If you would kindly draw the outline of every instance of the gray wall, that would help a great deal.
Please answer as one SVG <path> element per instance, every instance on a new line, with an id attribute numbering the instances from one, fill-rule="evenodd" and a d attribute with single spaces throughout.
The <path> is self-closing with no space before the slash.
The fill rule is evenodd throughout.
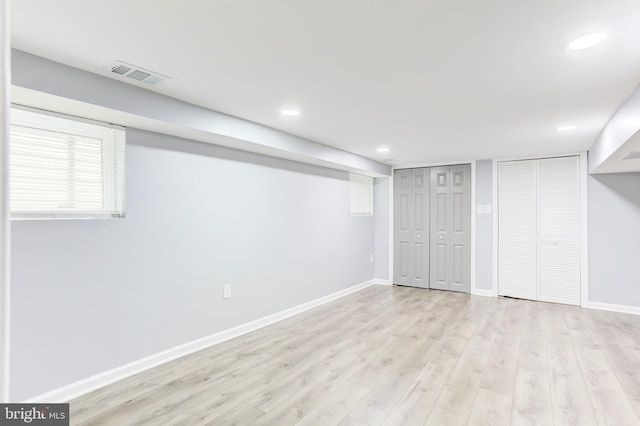
<path id="1" fill-rule="evenodd" d="M 493 213 L 484 214 L 476 214 L 476 288 L 483 290 L 492 290 L 493 286 Z M 492 205 L 493 199 L 493 185 L 492 160 L 480 160 L 476 162 L 476 205 Z"/>
<path id="2" fill-rule="evenodd" d="M 390 186 L 390 178 L 376 178 L 374 181 L 374 211 L 375 233 L 375 278 L 383 280 L 390 280 L 389 271 L 389 260 L 390 242 L 389 238 L 390 226 L 390 200 L 389 196 Z"/>
<path id="3" fill-rule="evenodd" d="M 640 173 L 624 173 L 588 176 L 588 234 L 589 264 L 589 300 L 595 302 L 640 307 Z"/>
<path id="4" fill-rule="evenodd" d="M 368 259 L 374 252 L 374 217 L 351 217 L 349 213 L 349 187 L 347 173 L 140 131 L 129 130 L 127 154 L 127 218 L 102 220 L 37 220 L 12 222 L 12 342 L 11 399 L 19 401 L 213 333 L 301 304 L 374 278 L 374 266 Z M 222 301 L 222 285 L 232 284 L 232 300 Z"/>

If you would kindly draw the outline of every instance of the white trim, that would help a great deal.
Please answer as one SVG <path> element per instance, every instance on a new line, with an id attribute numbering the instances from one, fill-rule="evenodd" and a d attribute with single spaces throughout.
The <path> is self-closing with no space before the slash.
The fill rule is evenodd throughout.
<path id="1" fill-rule="evenodd" d="M 389 237 L 388 241 L 389 246 L 388 267 L 388 280 L 391 286 L 393 285 L 394 273 L 394 209 L 394 175 L 393 170 L 388 182 L 389 186 L 388 193 L 389 207 L 389 226 L 388 233 Z"/>
<path id="2" fill-rule="evenodd" d="M 10 300 L 11 296 L 10 279 L 10 239 L 8 175 L 9 116 L 10 112 L 9 90 L 11 79 L 11 66 L 9 2 L 8 0 L 0 0 L 0 56 L 1 60 L 0 71 L 0 402 L 5 403 L 10 401 L 9 387 L 10 359 Z"/>
<path id="3" fill-rule="evenodd" d="M 507 157 L 501 158 L 494 158 L 493 161 L 496 162 L 514 161 L 533 160 L 545 159 L 554 158 L 575 156 L 579 156 L 586 155 L 586 152 L 582 151 L 572 152 L 561 154 L 546 155 L 534 156 Z"/>
<path id="4" fill-rule="evenodd" d="M 585 306 L 589 308 L 615 312 L 631 314 L 640 315 L 640 307 L 634 306 L 623 305 L 611 304 L 595 302 L 587 302 L 589 303 Z"/>
<path id="5" fill-rule="evenodd" d="M 388 279 L 374 279 L 372 284 L 376 285 L 380 285 L 391 286 L 393 285 L 392 281 Z"/>
<path id="6" fill-rule="evenodd" d="M 29 399 L 24 402 L 29 403 L 43 402 L 58 403 L 66 402 L 82 395 L 157 366 L 210 347 L 285 319 L 376 284 L 377 280 L 368 281 L 291 308 L 211 335 L 183 344 L 107 371 L 87 378 Z"/>
<path id="7" fill-rule="evenodd" d="M 477 160 L 473 160 L 467 159 L 469 160 L 453 161 L 434 162 L 416 163 L 404 165 L 397 165 L 392 168 L 392 172 L 396 170 L 423 168 L 435 167 L 446 166 L 459 165 L 470 164 Z"/>
<path id="8" fill-rule="evenodd" d="M 471 294 L 474 295 L 488 297 L 497 297 L 497 295 L 495 294 L 493 289 L 474 289 Z"/>
<path id="9" fill-rule="evenodd" d="M 477 199 L 476 188 L 477 184 L 476 167 L 476 160 L 472 160 L 470 164 L 471 168 L 471 178 L 470 185 L 471 195 L 470 206 L 471 224 L 470 247 L 470 294 L 474 294 L 478 290 L 476 287 L 476 237 L 477 231 L 476 227 L 477 219 L 477 209 L 476 205 Z"/>
<path id="10" fill-rule="evenodd" d="M 580 273 L 581 285 L 581 306 L 588 306 L 589 300 L 588 251 L 588 187 L 588 157 L 586 152 L 580 154 L 579 162 L 580 174 L 579 178 L 580 188 L 580 208 L 581 212 L 580 219 L 581 224 L 580 235 L 581 252 L 580 255 L 581 269 Z"/>
<path id="11" fill-rule="evenodd" d="M 498 217 L 499 213 L 498 208 L 498 160 L 492 159 L 492 218 L 493 222 L 492 237 L 493 242 L 492 247 L 493 254 L 492 271 L 492 289 L 494 297 L 498 297 L 499 293 L 498 264 L 498 246 L 499 242 L 498 237 Z"/>

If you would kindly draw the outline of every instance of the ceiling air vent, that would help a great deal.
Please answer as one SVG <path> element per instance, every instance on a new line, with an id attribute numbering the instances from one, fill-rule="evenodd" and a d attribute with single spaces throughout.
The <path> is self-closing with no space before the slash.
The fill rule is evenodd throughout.
<path id="1" fill-rule="evenodd" d="M 157 84 L 162 84 L 165 80 L 170 79 L 170 77 L 133 65 L 121 61 L 117 61 L 105 70 L 108 72 L 150 84 L 154 85 Z"/>
<path id="2" fill-rule="evenodd" d="M 636 159 L 640 159 L 640 151 L 632 151 L 628 153 L 621 159 L 624 160 L 629 160 Z"/>

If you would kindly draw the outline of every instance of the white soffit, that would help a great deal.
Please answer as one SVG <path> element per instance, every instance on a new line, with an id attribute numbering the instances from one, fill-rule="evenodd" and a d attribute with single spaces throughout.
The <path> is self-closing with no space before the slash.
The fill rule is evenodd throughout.
<path id="1" fill-rule="evenodd" d="M 297 153 L 205 131 L 182 125 L 100 106 L 49 94 L 17 86 L 11 86 L 11 103 L 46 110 L 99 121 L 113 123 L 128 127 L 154 132 L 191 140 L 208 143 L 224 147 L 290 160 L 313 165 L 362 174 L 373 177 L 386 177 L 386 174 L 373 172 L 369 170 L 358 168 Z"/>
<path id="2" fill-rule="evenodd" d="M 614 114 L 606 125 L 589 153 L 589 173 L 607 173 L 640 172 L 640 159 L 629 158 L 629 154 L 640 151 L 640 84 L 636 89 Z"/>

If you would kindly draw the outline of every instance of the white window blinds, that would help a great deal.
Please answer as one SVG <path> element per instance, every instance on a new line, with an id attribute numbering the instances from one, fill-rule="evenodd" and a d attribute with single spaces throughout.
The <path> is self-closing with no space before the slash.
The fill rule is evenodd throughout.
<path id="1" fill-rule="evenodd" d="M 351 215 L 373 215 L 373 180 L 371 177 L 350 173 L 350 211 Z"/>
<path id="2" fill-rule="evenodd" d="M 20 218 L 91 217 L 122 217 L 124 212 L 125 135 L 124 128 L 101 123 L 92 122 L 14 106 L 11 111 L 10 140 L 10 206 L 12 217 Z"/>

